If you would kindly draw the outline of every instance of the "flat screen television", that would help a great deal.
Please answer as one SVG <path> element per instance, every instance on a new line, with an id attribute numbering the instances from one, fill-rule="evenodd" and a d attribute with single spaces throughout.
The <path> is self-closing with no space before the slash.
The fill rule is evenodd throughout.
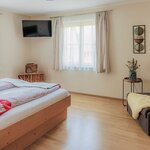
<path id="1" fill-rule="evenodd" d="M 23 32 L 23 36 L 26 37 L 51 37 L 52 35 L 52 28 L 51 21 L 49 20 L 22 20 Z"/>

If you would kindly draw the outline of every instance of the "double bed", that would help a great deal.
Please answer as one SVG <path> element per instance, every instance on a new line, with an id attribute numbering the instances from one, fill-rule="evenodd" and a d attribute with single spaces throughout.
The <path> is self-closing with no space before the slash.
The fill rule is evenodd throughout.
<path id="1" fill-rule="evenodd" d="M 20 150 L 25 148 L 31 144 L 36 140 L 47 132 L 55 127 L 59 124 L 64 120 L 66 119 L 67 115 L 67 109 L 70 105 L 70 99 L 71 99 L 70 95 L 65 89 L 59 88 L 51 93 L 36 99 L 29 102 L 15 107 L 11 109 L 7 112 L 0 116 L 0 150 Z"/>

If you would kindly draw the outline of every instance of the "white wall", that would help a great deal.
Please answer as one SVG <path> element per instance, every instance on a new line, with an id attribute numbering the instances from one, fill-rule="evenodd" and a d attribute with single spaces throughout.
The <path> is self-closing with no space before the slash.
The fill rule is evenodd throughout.
<path id="1" fill-rule="evenodd" d="M 17 77 L 18 73 L 24 71 L 24 66 L 27 61 L 30 54 L 29 51 L 30 46 L 29 43 L 30 43 L 29 39 L 24 39 L 22 35 L 22 28 L 21 21 L 22 19 L 26 19 L 27 17 L 7 12 L 2 12 L 2 13 L 0 16 L 0 78 L 7 77 Z"/>
<path id="2" fill-rule="evenodd" d="M 126 76 L 128 76 L 128 70 L 125 65 L 127 61 L 133 58 L 136 58 L 141 66 L 140 70 L 138 72 L 138 77 L 144 78 L 144 87 L 145 91 L 150 91 L 150 14 L 150 3 L 141 3 L 139 4 L 133 4 L 122 6 L 115 7 L 110 14 L 110 24 L 111 28 L 110 45 L 111 73 L 109 74 L 98 74 L 94 72 L 68 71 L 57 72 L 52 70 L 53 62 L 53 57 L 52 38 L 31 38 L 31 45 L 32 57 L 31 61 L 39 64 L 40 70 L 46 74 L 47 81 L 56 82 L 60 83 L 63 87 L 71 91 L 86 93 L 104 96 L 114 97 L 121 98 L 122 94 L 122 79 Z M 146 47 L 147 51 L 146 54 L 137 55 L 133 54 L 132 35 L 132 26 L 140 24 L 146 25 L 146 43 L 147 41 Z M 50 19 L 44 17 L 32 17 L 32 19 Z"/>

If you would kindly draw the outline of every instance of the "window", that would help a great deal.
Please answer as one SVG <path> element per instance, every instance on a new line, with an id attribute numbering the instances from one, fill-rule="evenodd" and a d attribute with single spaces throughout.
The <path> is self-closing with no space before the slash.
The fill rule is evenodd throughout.
<path id="1" fill-rule="evenodd" d="M 69 17 L 64 17 L 63 20 L 63 42 L 62 61 L 62 69 L 67 70 L 96 70 L 96 47 L 95 20 L 95 15 L 93 14 L 91 15 L 85 15 Z"/>

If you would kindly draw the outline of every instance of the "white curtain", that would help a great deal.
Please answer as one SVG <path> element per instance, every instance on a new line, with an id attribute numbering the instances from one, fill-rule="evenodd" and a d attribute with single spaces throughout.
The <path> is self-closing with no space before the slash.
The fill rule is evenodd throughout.
<path id="1" fill-rule="evenodd" d="M 53 18 L 52 22 L 53 36 L 53 45 L 54 57 L 54 61 L 53 65 L 54 63 L 53 69 L 56 70 L 61 70 L 62 63 L 61 61 L 61 57 L 62 53 L 61 52 L 63 45 L 62 41 L 63 42 L 62 38 L 63 34 L 62 18 L 60 17 L 55 17 L 57 18 Z"/>
<path id="2" fill-rule="evenodd" d="M 95 24 L 95 14 L 90 14 L 86 15 L 81 15 L 77 16 L 65 17 L 63 19 L 63 40 L 62 59 L 62 69 L 65 70 L 82 70 L 86 71 L 91 70 L 96 70 L 96 43 Z"/>
<path id="3" fill-rule="evenodd" d="M 110 12 L 100 12 L 96 13 L 96 43 L 97 59 L 97 71 L 98 73 L 102 73 L 104 72 L 108 73 L 110 72 L 109 51 L 109 15 L 108 13 Z"/>

